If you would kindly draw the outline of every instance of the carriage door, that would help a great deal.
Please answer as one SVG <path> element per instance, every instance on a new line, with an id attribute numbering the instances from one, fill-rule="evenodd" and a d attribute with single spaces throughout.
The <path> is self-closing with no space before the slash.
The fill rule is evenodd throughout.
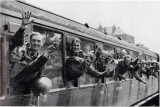
<path id="1" fill-rule="evenodd" d="M 13 106 L 29 105 L 27 103 L 29 102 L 29 98 L 30 98 L 29 94 L 25 95 L 22 93 L 20 93 L 20 89 L 23 89 L 21 88 L 17 89 L 15 88 L 17 85 L 14 81 L 12 77 L 12 74 L 15 74 L 15 72 L 19 71 L 19 66 L 18 68 L 15 60 L 15 59 L 19 57 L 20 57 L 18 51 L 14 51 L 15 49 L 14 44 L 13 37 L 15 33 L 19 28 L 21 24 L 21 20 L 20 20 L 16 18 L 11 17 L 7 16 L 9 17 L 6 17 L 7 30 L 5 34 L 6 38 L 5 39 L 5 60 L 6 62 L 3 69 L 5 69 L 6 73 L 6 81 L 7 79 L 6 83 L 8 99 L 9 102 L 8 105 Z M 24 35 L 24 37 L 28 36 L 31 30 L 30 27 L 31 29 L 30 25 L 28 25 L 25 30 Z"/>

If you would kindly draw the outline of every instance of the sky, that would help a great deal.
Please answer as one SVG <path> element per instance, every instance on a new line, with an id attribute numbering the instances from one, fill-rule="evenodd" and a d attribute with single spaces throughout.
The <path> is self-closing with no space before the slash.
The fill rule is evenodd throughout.
<path id="1" fill-rule="evenodd" d="M 120 0 L 116 1 L 96 0 L 46 0 L 24 0 L 27 2 L 31 4 L 59 15 L 60 15 L 78 22 L 83 24 L 88 22 L 89 26 L 90 26 L 97 29 L 100 23 L 103 27 L 112 27 L 114 24 L 116 27 L 120 27 L 120 29 L 130 35 L 134 36 L 135 40 L 135 44 L 141 43 L 142 44 L 147 47 L 152 51 L 160 54 L 160 1 L 130 1 L 131 0 L 124 1 L 120 1 Z"/>

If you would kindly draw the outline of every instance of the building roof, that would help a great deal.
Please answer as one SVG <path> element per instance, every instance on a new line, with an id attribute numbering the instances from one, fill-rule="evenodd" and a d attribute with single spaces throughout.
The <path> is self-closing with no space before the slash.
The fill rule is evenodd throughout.
<path id="1" fill-rule="evenodd" d="M 115 32 L 114 31 L 113 35 L 122 35 L 127 34 L 118 27 L 116 27 Z M 107 27 L 107 33 L 110 34 L 112 33 L 112 29 L 114 28 L 111 27 Z"/>

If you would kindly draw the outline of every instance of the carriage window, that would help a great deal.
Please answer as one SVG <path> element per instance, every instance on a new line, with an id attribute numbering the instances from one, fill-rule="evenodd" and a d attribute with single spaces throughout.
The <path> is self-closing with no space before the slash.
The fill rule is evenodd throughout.
<path id="1" fill-rule="evenodd" d="M 36 29 L 35 27 L 34 31 L 39 32 L 46 37 L 46 40 L 42 48 L 42 51 L 45 51 L 50 45 L 54 45 L 55 42 L 58 42 L 59 44 L 59 46 L 57 50 L 53 52 L 50 56 L 50 58 L 47 62 L 45 69 L 44 75 L 51 79 L 52 83 L 52 88 L 63 88 L 64 86 L 63 87 L 62 71 L 62 35 L 58 33 L 56 33 L 53 31 L 46 30 L 40 29 Z"/>
<path id="2" fill-rule="evenodd" d="M 146 61 L 152 61 L 152 57 L 148 55 L 146 55 Z"/>
<path id="3" fill-rule="evenodd" d="M 146 60 L 147 57 L 144 53 L 141 57 L 142 60 Z"/>
<path id="4" fill-rule="evenodd" d="M 117 46 L 116 51 L 116 57 L 117 59 L 121 59 L 125 56 L 123 55 L 129 55 L 130 54 L 128 50 L 127 49 L 119 48 Z"/>
<path id="5" fill-rule="evenodd" d="M 114 50 L 116 50 L 116 54 L 118 61 L 119 61 L 124 58 L 125 55 L 131 55 L 132 54 L 129 50 L 122 48 L 118 48 L 118 47 Z M 123 74 L 123 75 L 126 79 L 130 78 L 129 75 L 130 77 L 130 73 L 128 72 L 124 72 Z M 117 68 L 115 69 L 120 71 L 117 72 L 123 72 L 123 71 L 121 71 L 118 69 Z"/>
<path id="6" fill-rule="evenodd" d="M 89 52 L 94 52 L 94 43 L 89 41 L 87 41 L 83 39 L 77 37 L 73 37 L 67 36 L 66 44 L 67 56 L 67 57 L 76 56 L 83 58 L 84 58 L 84 55 L 81 54 L 85 54 Z M 72 45 L 73 40 L 74 42 L 75 40 L 77 44 L 76 45 L 75 47 L 74 45 L 75 41 Z"/>
<path id="7" fill-rule="evenodd" d="M 94 54 L 94 42 L 89 41 L 91 40 L 86 40 L 82 38 L 75 37 L 76 35 L 74 37 L 68 36 L 67 37 L 66 44 L 67 58 L 69 58 L 75 56 L 80 58 L 84 58 L 86 56 L 84 55 L 88 53 L 89 52 L 93 52 Z M 92 84 L 95 83 L 95 78 L 91 76 L 86 73 L 83 74 L 83 75 L 78 78 L 78 85 Z M 90 66 L 94 68 L 94 65 Z M 70 81 L 71 80 L 67 81 L 70 82 Z M 69 87 L 71 87 L 70 85 Z"/>
<path id="8" fill-rule="evenodd" d="M 115 59 L 119 59 L 121 50 L 121 48 L 116 47 L 115 50 L 116 55 L 115 53 Z"/>
<path id="9" fill-rule="evenodd" d="M 35 37 L 35 43 L 32 39 L 32 42 L 30 42 L 30 37 L 28 36 L 24 37 L 25 41 L 23 45 L 24 46 L 17 46 L 12 50 L 10 52 L 10 76 L 11 94 L 23 94 L 30 93 L 28 87 L 30 87 L 30 85 L 28 85 L 28 81 L 29 81 L 34 78 L 35 78 L 39 75 L 41 75 L 49 78 L 52 82 L 52 89 L 57 88 L 61 88 L 65 86 L 63 86 L 62 71 L 62 35 L 51 30 L 49 30 L 41 28 L 34 28 L 34 32 L 40 33 L 43 36 L 37 37 Z M 51 53 L 49 58 L 45 65 L 45 66 L 37 68 L 37 70 L 40 72 L 33 74 L 23 73 L 26 72 L 28 70 L 32 69 L 30 66 L 30 68 L 26 68 L 30 65 L 34 67 L 34 62 L 36 62 L 39 56 L 41 56 L 47 49 L 51 45 L 55 47 L 57 47 L 57 49 Z M 20 74 L 21 70 L 25 72 L 21 73 L 21 77 L 16 75 Z M 20 81 L 22 81 L 20 85 L 17 81 L 16 83 L 15 80 Z M 34 44 L 37 43 L 38 45 Z M 43 74 L 41 73 L 42 71 L 43 73 Z M 20 87 L 22 88 L 17 88 Z M 36 54 L 35 52 L 36 50 Z"/>
<path id="10" fill-rule="evenodd" d="M 82 44 L 82 50 L 84 53 L 93 52 L 94 52 L 94 42 L 89 41 L 82 39 L 81 38 Z M 95 82 L 95 78 L 91 76 L 86 73 L 82 75 L 79 79 L 79 81 L 80 85 L 89 84 L 94 84 Z M 90 66 L 95 69 L 94 65 Z"/>
<path id="11" fill-rule="evenodd" d="M 137 52 L 129 51 L 130 54 L 133 60 L 134 60 L 138 57 L 138 53 Z"/>
<path id="12" fill-rule="evenodd" d="M 152 60 L 156 62 L 157 62 L 157 58 L 156 57 L 152 57 Z"/>
<path id="13" fill-rule="evenodd" d="M 106 46 L 105 44 L 104 49 L 104 50 L 108 52 L 114 54 L 112 55 L 116 54 L 114 52 L 114 48 L 110 46 Z"/>
<path id="14" fill-rule="evenodd" d="M 108 54 L 108 57 L 105 63 L 106 63 L 106 67 L 105 65 L 106 68 L 104 69 L 109 71 L 111 76 L 109 78 L 105 78 L 107 83 L 108 80 L 109 81 L 113 81 L 114 79 L 112 73 L 113 73 L 115 68 L 113 63 L 112 62 L 109 58 L 112 57 L 113 59 L 117 56 L 115 56 L 114 48 L 110 46 L 104 45 L 104 52 L 105 50 Z M 102 70 L 101 72 L 103 72 Z M 110 55 L 111 55 L 111 56 L 110 57 Z"/>

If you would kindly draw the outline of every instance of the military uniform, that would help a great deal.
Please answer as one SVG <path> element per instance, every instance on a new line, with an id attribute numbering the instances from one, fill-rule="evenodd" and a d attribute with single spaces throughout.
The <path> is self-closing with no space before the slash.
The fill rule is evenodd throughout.
<path id="1" fill-rule="evenodd" d="M 74 57 L 70 57 L 72 58 L 68 58 L 66 61 L 66 71 L 67 79 L 68 81 L 77 79 L 78 78 L 84 74 L 85 73 L 86 73 L 92 76 L 97 78 L 108 77 L 108 73 L 106 72 L 100 72 L 96 70 L 95 70 L 92 68 L 91 67 L 87 68 L 85 66 L 84 59 L 82 58 Z"/>
<path id="2" fill-rule="evenodd" d="M 121 81 L 121 79 L 126 80 L 124 76 L 122 75 L 128 71 L 130 71 L 130 72 L 137 80 L 141 82 L 146 83 L 138 74 L 137 71 L 139 68 L 138 63 L 137 65 L 138 58 L 134 61 L 129 63 L 131 64 L 127 65 L 124 61 L 120 61 L 118 64 L 116 69 L 115 70 L 115 79 L 117 80 L 118 77 Z"/>
<path id="3" fill-rule="evenodd" d="M 49 58 L 50 57 L 45 57 L 44 55 L 39 52 L 33 54 L 33 52 L 27 47 L 26 46 L 25 52 L 21 60 L 12 67 L 15 68 L 13 67 L 17 68 L 14 70 L 11 70 L 11 87 L 13 87 L 13 93 L 16 94 L 29 94 L 29 87 L 33 80 L 38 78 L 42 76 L 43 75 L 44 67 Z M 17 46 L 23 46 L 24 36 L 24 29 L 19 28 L 15 34 L 14 37 L 14 42 L 13 47 L 15 48 Z M 24 65 L 23 66 L 21 62 L 23 62 Z M 18 89 L 20 91 L 14 91 Z M 17 71 L 15 74 L 16 69 L 17 69 Z M 15 67 L 16 66 L 18 67 Z"/>

